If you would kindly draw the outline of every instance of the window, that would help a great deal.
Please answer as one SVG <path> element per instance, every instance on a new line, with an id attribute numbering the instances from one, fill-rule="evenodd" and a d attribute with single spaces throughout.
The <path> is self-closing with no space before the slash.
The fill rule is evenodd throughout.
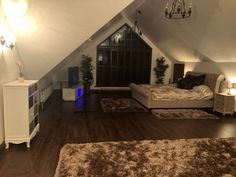
<path id="1" fill-rule="evenodd" d="M 131 27 L 125 24 L 114 33 L 97 46 L 97 86 L 107 86 L 105 87 L 114 86 L 128 86 L 130 82 L 139 83 L 150 83 L 151 62 L 152 50 L 148 45 L 139 35 L 134 32 Z"/>

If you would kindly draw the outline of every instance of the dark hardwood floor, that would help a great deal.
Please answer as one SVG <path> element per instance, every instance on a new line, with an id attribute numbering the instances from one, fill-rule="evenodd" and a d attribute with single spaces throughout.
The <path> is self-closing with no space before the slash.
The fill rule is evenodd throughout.
<path id="1" fill-rule="evenodd" d="M 104 113 L 99 103 L 101 97 L 130 97 L 130 93 L 126 92 L 113 92 L 93 93 L 87 100 L 87 113 L 77 112 L 82 110 L 83 100 L 82 99 L 77 102 L 62 102 L 60 93 L 54 92 L 52 96 L 45 105 L 44 109 L 40 113 L 40 133 L 35 137 L 31 143 L 31 148 L 27 150 L 25 143 L 20 145 L 14 145 L 10 144 L 10 148 L 7 150 L 0 148 L 0 177 L 53 177 L 56 168 L 61 147 L 67 143 L 82 143 L 91 142 L 112 141 L 135 140 L 162 139 L 199 138 L 208 137 L 229 137 L 236 136 L 236 119 L 222 116 L 220 120 L 158 120 L 150 113 Z"/>

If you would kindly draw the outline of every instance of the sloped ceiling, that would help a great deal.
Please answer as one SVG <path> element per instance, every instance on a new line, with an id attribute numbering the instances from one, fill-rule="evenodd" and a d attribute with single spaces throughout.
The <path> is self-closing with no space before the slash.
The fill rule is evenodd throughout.
<path id="1" fill-rule="evenodd" d="M 142 10 L 143 14 L 140 20 L 142 31 L 153 41 L 155 45 L 165 53 L 168 57 L 174 61 L 193 62 L 205 61 L 224 62 L 236 62 L 236 52 L 235 48 L 236 44 L 236 0 L 191 0 L 193 7 L 193 13 L 191 18 L 182 20 L 169 20 L 164 17 L 164 12 L 167 1 L 159 0 L 146 0 L 139 9 Z M 132 21 L 134 18 L 134 13 L 127 17 Z M 190 1 L 186 0 L 186 4 Z"/>
<path id="2" fill-rule="evenodd" d="M 40 79 L 55 66 L 63 60 L 67 56 L 110 20 L 134 0 L 131 0 L 87 0 L 32 0 L 29 11 L 25 18 L 29 21 L 24 25 L 28 27 L 20 31 L 16 31 L 16 47 L 12 50 L 16 50 L 25 67 L 25 73 L 29 79 Z"/>
<path id="3" fill-rule="evenodd" d="M 25 67 L 25 75 L 30 79 L 39 79 L 46 75 L 49 71 L 66 58 L 70 54 L 106 24 L 114 17 L 121 12 L 120 16 L 124 17 L 128 17 L 130 21 L 134 22 L 134 15 L 137 8 L 143 11 L 140 21 L 140 25 L 145 35 L 170 59 L 174 61 L 191 62 L 207 61 L 222 62 L 236 62 L 236 22 L 235 18 L 236 0 L 192 0 L 193 8 L 193 13 L 191 18 L 182 20 L 169 20 L 164 17 L 164 11 L 167 1 L 159 0 L 136 0 L 133 6 L 131 4 L 132 0 L 85 0 L 31 0 L 30 9 L 26 16 L 28 23 L 25 28 L 16 31 L 16 47 L 12 50 L 16 50 Z M 130 5 L 126 10 L 121 10 Z"/>

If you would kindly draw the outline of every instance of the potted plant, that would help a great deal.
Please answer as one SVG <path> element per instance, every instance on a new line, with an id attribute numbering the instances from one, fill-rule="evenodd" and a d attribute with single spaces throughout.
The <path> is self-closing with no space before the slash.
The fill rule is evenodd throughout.
<path id="1" fill-rule="evenodd" d="M 156 77 L 156 84 L 164 84 L 164 78 L 166 70 L 169 68 L 169 65 L 164 63 L 166 62 L 166 61 L 164 57 L 160 57 L 162 58 L 157 58 L 156 61 L 156 67 L 154 69 Z"/>
<path id="2" fill-rule="evenodd" d="M 84 86 L 84 93 L 87 94 L 89 93 L 90 87 L 93 83 L 94 80 L 92 71 L 94 68 L 91 63 L 92 63 L 92 57 L 90 57 L 87 55 L 82 55 L 82 60 L 80 64 L 80 69 L 82 76 L 82 78 Z"/>

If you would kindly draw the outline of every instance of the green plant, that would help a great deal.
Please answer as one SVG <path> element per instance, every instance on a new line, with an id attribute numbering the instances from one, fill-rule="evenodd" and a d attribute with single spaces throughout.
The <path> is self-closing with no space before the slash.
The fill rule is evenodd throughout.
<path id="1" fill-rule="evenodd" d="M 164 57 L 160 57 L 162 58 L 157 58 L 156 61 L 156 67 L 154 69 L 156 77 L 156 84 L 163 84 L 164 82 L 164 78 L 166 70 L 169 68 L 169 65 L 164 63 L 166 62 L 166 61 Z"/>
<path id="2" fill-rule="evenodd" d="M 85 85 L 89 86 L 90 87 L 93 83 L 94 80 L 92 71 L 94 68 L 91 63 L 92 63 L 92 57 L 90 57 L 87 55 L 82 55 L 82 60 L 80 64 L 80 69 L 82 77 L 82 79 Z"/>

